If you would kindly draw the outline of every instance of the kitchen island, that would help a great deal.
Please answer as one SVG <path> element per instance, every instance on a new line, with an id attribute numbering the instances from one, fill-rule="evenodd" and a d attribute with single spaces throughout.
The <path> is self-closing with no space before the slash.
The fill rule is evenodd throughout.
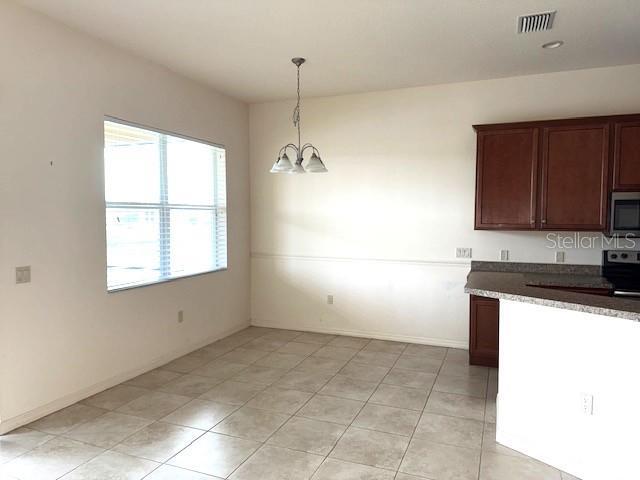
<path id="1" fill-rule="evenodd" d="M 553 287 L 600 290 L 606 288 L 606 281 L 597 275 L 597 271 L 555 272 L 543 271 L 484 271 L 472 268 L 465 291 L 473 295 L 485 296 L 500 299 L 500 348 L 496 438 L 499 443 L 586 480 L 627 480 L 640 478 L 640 457 L 637 453 L 637 438 L 640 431 L 640 361 L 640 301 L 564 290 Z"/>

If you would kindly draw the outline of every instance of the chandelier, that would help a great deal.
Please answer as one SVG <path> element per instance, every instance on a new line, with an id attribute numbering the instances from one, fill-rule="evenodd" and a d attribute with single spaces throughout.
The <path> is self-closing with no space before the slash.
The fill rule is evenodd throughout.
<path id="1" fill-rule="evenodd" d="M 300 66 L 307 61 L 303 58 L 296 57 L 291 60 L 297 66 L 297 103 L 293 113 L 292 121 L 297 130 L 298 136 L 298 141 L 297 145 L 290 143 L 282 147 L 278 154 L 278 158 L 271 169 L 270 173 L 283 173 L 298 174 L 307 172 L 312 173 L 324 173 L 328 171 L 322 161 L 318 150 L 312 144 L 308 143 L 301 146 L 300 109 Z M 303 168 L 304 152 L 311 149 L 311 156 Z M 293 165 L 287 154 L 288 149 L 295 155 L 295 162 Z"/>

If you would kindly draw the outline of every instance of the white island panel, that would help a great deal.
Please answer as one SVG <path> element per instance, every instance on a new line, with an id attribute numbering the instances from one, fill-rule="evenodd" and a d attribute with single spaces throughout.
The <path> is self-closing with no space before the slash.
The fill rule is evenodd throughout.
<path id="1" fill-rule="evenodd" d="M 500 353 L 497 422 L 497 442 L 586 480 L 623 480 L 640 479 L 640 323 L 629 320 L 521 302 L 500 300 Z M 592 415 L 588 410 L 590 396 L 594 398 Z"/>

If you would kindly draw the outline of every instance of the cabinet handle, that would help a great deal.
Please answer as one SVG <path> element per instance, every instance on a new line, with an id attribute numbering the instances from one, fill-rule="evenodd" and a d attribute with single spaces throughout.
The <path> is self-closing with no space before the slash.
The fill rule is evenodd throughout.
<path id="1" fill-rule="evenodd" d="M 541 222 L 541 223 L 546 224 L 547 222 L 547 220 L 546 219 L 542 219 Z"/>

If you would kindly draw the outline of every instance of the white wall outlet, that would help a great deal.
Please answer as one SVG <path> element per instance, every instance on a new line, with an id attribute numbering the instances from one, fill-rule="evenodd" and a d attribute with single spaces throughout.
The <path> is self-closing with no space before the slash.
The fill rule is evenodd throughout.
<path id="1" fill-rule="evenodd" d="M 594 400 L 593 395 L 584 393 L 581 396 L 581 402 L 582 412 L 586 415 L 590 416 L 593 415 L 593 404 Z"/>
<path id="2" fill-rule="evenodd" d="M 184 314 L 183 310 L 179 310 L 178 313 L 178 323 L 183 323 L 184 321 Z"/>
<path id="3" fill-rule="evenodd" d="M 332 305 L 334 304 L 334 296 L 330 294 L 328 295 L 327 296 L 327 304 Z"/>
<path id="4" fill-rule="evenodd" d="M 456 250 L 456 258 L 472 258 L 472 250 L 471 248 L 467 248 L 457 247 Z"/>
<path id="5" fill-rule="evenodd" d="M 564 263 L 565 261 L 565 252 L 563 251 L 559 251 L 555 252 L 555 262 L 558 263 Z"/>
<path id="6" fill-rule="evenodd" d="M 31 267 L 29 266 L 23 266 L 21 267 L 16 267 L 16 284 L 30 283 L 31 281 Z"/>
<path id="7" fill-rule="evenodd" d="M 500 250 L 499 255 L 500 262 L 501 261 L 508 261 L 509 259 L 509 250 Z"/>

